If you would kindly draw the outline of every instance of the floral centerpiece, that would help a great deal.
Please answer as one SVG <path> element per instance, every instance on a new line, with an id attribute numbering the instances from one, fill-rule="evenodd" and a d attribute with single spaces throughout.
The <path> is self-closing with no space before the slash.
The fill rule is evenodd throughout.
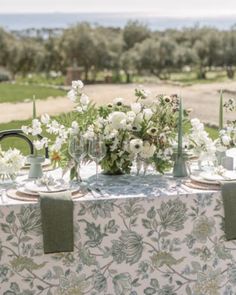
<path id="1" fill-rule="evenodd" d="M 0 179 L 4 180 L 8 178 L 13 179 L 17 176 L 17 174 L 24 165 L 25 163 L 25 157 L 21 154 L 19 150 L 15 149 L 10 149 L 6 151 L 3 151 L 0 146 Z"/>
<path id="2" fill-rule="evenodd" d="M 111 174 L 130 173 L 132 165 L 135 161 L 138 173 L 143 167 L 144 173 L 149 165 L 153 165 L 158 172 L 163 173 L 172 166 L 173 156 L 173 143 L 176 137 L 177 131 L 177 121 L 179 105 L 179 100 L 177 96 L 170 96 L 162 95 L 154 96 L 147 90 L 142 87 L 135 89 L 135 101 L 131 103 L 127 103 L 124 98 L 117 98 L 110 104 L 97 107 L 84 92 L 84 84 L 80 81 L 73 81 L 71 89 L 68 93 L 68 97 L 75 105 L 74 111 L 66 116 L 64 122 L 55 120 L 46 115 L 41 116 L 41 119 L 33 118 L 31 125 L 21 127 L 25 133 L 33 136 L 36 153 L 48 146 L 52 160 L 55 162 L 60 162 L 63 167 L 67 161 L 67 167 L 72 170 L 76 171 L 76 162 L 68 152 L 68 143 L 70 140 L 70 136 L 81 138 L 82 137 L 86 140 L 92 140 L 97 137 L 102 138 L 106 146 L 106 154 L 100 163 L 105 173 Z M 85 160 L 90 158 L 85 156 Z"/>
<path id="3" fill-rule="evenodd" d="M 135 90 L 136 101 L 128 105 L 123 98 L 116 98 L 113 103 L 96 109 L 94 105 L 90 104 L 88 99 L 77 89 L 82 90 L 82 85 L 78 82 L 72 82 L 72 88 L 68 94 L 71 99 L 77 103 L 78 121 L 79 131 L 86 139 L 91 140 L 97 136 L 103 136 L 107 150 L 106 155 L 101 162 L 101 166 L 106 173 L 111 174 L 129 173 L 134 160 L 136 160 L 138 172 L 143 165 L 145 170 L 148 165 L 153 164 L 158 172 L 162 173 L 171 166 L 172 146 L 172 142 L 176 132 L 178 101 L 177 96 L 164 96 L 152 97 L 150 93 L 146 90 L 141 88 Z"/>

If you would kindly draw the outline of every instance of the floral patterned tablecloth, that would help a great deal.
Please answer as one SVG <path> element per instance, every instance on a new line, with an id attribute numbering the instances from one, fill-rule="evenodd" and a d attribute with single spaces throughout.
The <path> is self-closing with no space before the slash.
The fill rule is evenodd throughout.
<path id="1" fill-rule="evenodd" d="M 236 241 L 226 242 L 223 229 L 224 217 L 221 192 L 195 192 L 182 187 L 180 182 L 174 180 L 169 176 L 162 177 L 154 175 L 148 175 L 144 177 L 133 176 L 122 176 L 118 177 L 100 176 L 103 183 L 104 197 L 97 197 L 90 195 L 75 202 L 74 221 L 75 249 L 73 253 L 43 254 L 40 210 L 37 203 L 6 202 L 0 206 L 0 294 L 7 295 L 80 295 L 88 294 L 95 295 L 101 294 L 112 295 L 177 295 L 182 294 L 193 295 L 227 295 L 236 294 Z"/>

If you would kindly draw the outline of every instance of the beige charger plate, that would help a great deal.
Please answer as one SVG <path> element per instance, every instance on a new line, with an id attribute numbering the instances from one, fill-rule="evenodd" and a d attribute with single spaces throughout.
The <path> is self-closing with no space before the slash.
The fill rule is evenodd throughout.
<path id="1" fill-rule="evenodd" d="M 37 202 L 39 198 L 39 195 L 33 195 L 27 194 L 17 191 L 17 189 L 9 189 L 7 192 L 7 196 L 12 199 L 22 201 L 32 201 Z M 74 200 L 82 197 L 86 195 L 86 193 L 82 193 L 79 191 L 77 191 L 72 193 L 72 199 Z"/>
<path id="2" fill-rule="evenodd" d="M 190 179 L 185 182 L 184 181 L 184 185 L 190 188 L 201 190 L 208 190 L 219 191 L 221 189 L 220 184 L 209 184 L 195 181 Z"/>

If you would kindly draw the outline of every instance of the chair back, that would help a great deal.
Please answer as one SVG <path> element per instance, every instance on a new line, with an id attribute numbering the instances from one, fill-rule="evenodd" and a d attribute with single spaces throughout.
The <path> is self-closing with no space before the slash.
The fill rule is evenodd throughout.
<path id="1" fill-rule="evenodd" d="M 20 129 L 13 129 L 9 130 L 6 130 L 0 131 L 0 143 L 3 139 L 11 137 L 15 137 L 19 138 L 23 140 L 28 144 L 30 152 L 30 154 L 34 154 L 34 147 L 32 142 L 30 138 Z M 45 149 L 45 157 L 48 158 L 49 158 L 49 152 L 47 146 Z M 38 135 L 38 138 L 41 139 L 42 139 L 42 136 Z"/>

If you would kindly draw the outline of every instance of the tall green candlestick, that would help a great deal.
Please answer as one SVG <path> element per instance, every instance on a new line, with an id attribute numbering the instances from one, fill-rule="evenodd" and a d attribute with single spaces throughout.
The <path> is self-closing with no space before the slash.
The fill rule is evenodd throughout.
<path id="1" fill-rule="evenodd" d="M 33 97 L 33 119 L 36 119 L 36 107 L 35 94 Z"/>
<path id="2" fill-rule="evenodd" d="M 222 130 L 223 129 L 224 121 L 223 106 L 223 92 L 221 89 L 220 94 L 220 98 L 219 113 L 219 130 Z"/>
<path id="3" fill-rule="evenodd" d="M 182 155 L 182 150 L 183 134 L 183 108 L 182 97 L 180 97 L 179 109 L 178 126 L 178 155 Z"/>

